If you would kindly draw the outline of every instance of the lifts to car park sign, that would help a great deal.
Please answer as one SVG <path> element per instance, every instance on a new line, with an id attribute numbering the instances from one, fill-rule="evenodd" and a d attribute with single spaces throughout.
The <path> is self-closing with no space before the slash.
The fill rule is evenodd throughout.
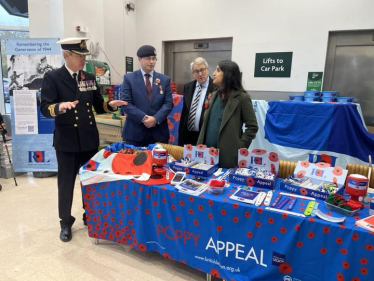
<path id="1" fill-rule="evenodd" d="M 292 56 L 293 52 L 276 52 L 272 53 L 257 53 L 255 63 L 255 72 L 254 77 L 290 77 L 291 72 L 292 60 Z"/>

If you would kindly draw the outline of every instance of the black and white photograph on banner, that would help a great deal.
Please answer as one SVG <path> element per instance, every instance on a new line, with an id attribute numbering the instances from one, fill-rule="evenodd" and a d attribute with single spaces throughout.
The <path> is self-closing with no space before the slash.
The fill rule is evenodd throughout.
<path id="1" fill-rule="evenodd" d="M 39 90 L 41 87 L 44 74 L 60 67 L 62 63 L 60 55 L 8 55 L 7 61 L 8 67 L 9 89 L 11 97 L 13 94 L 13 90 Z"/>

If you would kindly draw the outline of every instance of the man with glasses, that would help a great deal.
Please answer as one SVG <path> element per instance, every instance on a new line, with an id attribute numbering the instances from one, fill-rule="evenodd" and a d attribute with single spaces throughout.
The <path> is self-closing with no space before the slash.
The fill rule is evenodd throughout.
<path id="1" fill-rule="evenodd" d="M 157 60 L 155 47 L 144 45 L 138 49 L 137 54 L 141 69 L 125 75 L 121 88 L 121 95 L 124 101 L 128 102 L 128 105 L 124 107 L 124 111 L 127 115 L 125 124 L 122 136 L 126 143 L 136 146 L 147 146 L 156 142 L 168 143 L 169 137 L 169 132 L 167 120 L 168 115 L 172 109 L 173 105 L 172 100 L 172 95 L 169 77 L 159 73 L 154 70 Z"/>
<path id="2" fill-rule="evenodd" d="M 207 61 L 203 58 L 197 57 L 190 65 L 192 75 L 195 80 L 185 84 L 183 92 L 183 108 L 179 127 L 178 144 L 181 146 L 188 144 L 196 145 L 197 140 L 202 126 L 204 113 L 209 101 L 209 94 L 212 93 L 215 86 L 212 79 L 209 75 L 209 69 Z"/>
<path id="3" fill-rule="evenodd" d="M 93 157 L 97 153 L 99 145 L 99 136 L 92 108 L 98 113 L 108 113 L 116 110 L 117 106 L 126 105 L 126 102 L 115 100 L 107 102 L 103 98 L 101 94 L 94 75 L 84 71 L 86 56 L 90 54 L 86 47 L 86 42 L 87 38 L 68 38 L 57 42 L 62 46 L 65 63 L 61 68 L 51 71 L 45 73 L 42 84 L 40 111 L 45 117 L 55 117 L 55 127 L 53 139 L 53 143 L 56 153 L 58 168 L 58 205 L 61 229 L 60 236 L 61 241 L 66 242 L 70 241 L 72 237 L 71 228 L 75 220 L 71 213 L 72 202 L 76 176 L 80 167 Z M 86 225 L 86 218 L 84 213 L 83 219 Z"/>

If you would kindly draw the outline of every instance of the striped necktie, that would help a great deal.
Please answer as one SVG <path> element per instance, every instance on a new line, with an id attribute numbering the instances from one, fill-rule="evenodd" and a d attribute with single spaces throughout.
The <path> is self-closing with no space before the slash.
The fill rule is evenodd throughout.
<path id="1" fill-rule="evenodd" d="M 149 101 L 151 99 L 152 87 L 150 83 L 150 79 L 148 78 L 152 75 L 148 74 L 145 74 L 146 79 L 144 80 L 146 81 L 145 85 Z"/>
<path id="2" fill-rule="evenodd" d="M 193 131 L 194 130 L 194 126 L 196 115 L 197 108 L 199 103 L 199 101 L 201 94 L 202 88 L 200 84 L 199 84 L 197 93 L 195 96 L 191 107 L 190 110 L 188 121 L 188 129 L 189 131 Z"/>

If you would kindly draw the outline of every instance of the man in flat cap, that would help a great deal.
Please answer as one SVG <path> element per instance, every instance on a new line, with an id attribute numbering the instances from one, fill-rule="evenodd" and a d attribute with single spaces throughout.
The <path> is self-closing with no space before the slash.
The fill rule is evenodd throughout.
<path id="1" fill-rule="evenodd" d="M 43 115 L 47 117 L 55 117 L 55 128 L 53 142 L 56 152 L 58 167 L 58 205 L 61 229 L 60 238 L 63 242 L 67 242 L 71 240 L 72 236 L 71 228 L 75 220 L 71 213 L 75 181 L 79 168 L 97 153 L 99 144 L 99 136 L 92 108 L 98 113 L 112 112 L 116 110 L 117 106 L 126 105 L 126 102 L 115 100 L 106 102 L 101 95 L 94 75 L 83 71 L 85 65 L 86 57 L 90 53 L 87 49 L 86 44 L 87 38 L 68 38 L 57 42 L 62 46 L 65 63 L 61 68 L 45 73 L 42 85 L 40 110 Z M 85 223 L 85 213 L 83 219 Z"/>
<path id="2" fill-rule="evenodd" d="M 121 87 L 121 91 L 124 101 L 128 102 L 128 105 L 124 107 L 124 111 L 127 115 L 125 125 L 122 136 L 126 143 L 136 146 L 147 146 L 156 142 L 168 143 L 169 133 L 167 118 L 173 106 L 172 99 L 172 95 L 169 77 L 156 72 L 154 69 L 157 60 L 155 47 L 144 45 L 138 49 L 137 54 L 141 69 L 125 75 L 124 80 Z"/>

